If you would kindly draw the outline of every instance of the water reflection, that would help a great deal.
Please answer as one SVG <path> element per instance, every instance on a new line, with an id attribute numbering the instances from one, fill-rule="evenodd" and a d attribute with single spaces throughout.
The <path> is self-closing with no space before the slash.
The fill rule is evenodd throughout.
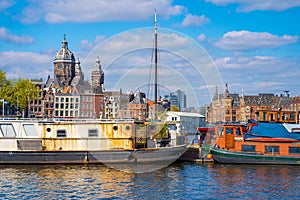
<path id="1" fill-rule="evenodd" d="M 264 165 L 214 165 L 213 174 L 212 178 L 216 181 L 216 185 L 221 187 L 214 189 L 220 191 L 213 196 L 219 198 L 223 197 L 233 198 L 237 198 L 241 197 L 246 198 L 252 198 L 253 194 L 257 196 L 262 199 L 277 198 L 291 198 L 298 197 L 298 184 L 292 184 L 300 181 L 299 177 L 300 173 L 299 170 L 299 166 L 286 166 Z"/>
<path id="2" fill-rule="evenodd" d="M 248 199 L 299 198 L 300 166 L 274 166 L 238 165 L 218 165 L 216 164 L 202 165 L 187 163 L 178 163 L 153 172 L 137 174 L 135 173 L 127 173 L 103 165 L 77 166 L 60 165 L 52 166 L 0 166 L 0 199 L 7 199 L 102 199 L 198 199 L 234 199 L 239 198 Z"/>

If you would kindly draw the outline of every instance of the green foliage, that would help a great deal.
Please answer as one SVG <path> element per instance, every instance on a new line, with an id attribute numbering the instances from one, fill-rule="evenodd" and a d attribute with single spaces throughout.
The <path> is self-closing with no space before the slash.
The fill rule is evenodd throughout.
<path id="1" fill-rule="evenodd" d="M 162 124 L 159 130 L 158 136 L 161 138 L 167 138 L 168 136 L 168 125 L 166 124 Z"/>
<path id="2" fill-rule="evenodd" d="M 5 73 L 0 70 L 0 99 L 4 99 L 8 104 L 12 106 L 13 104 L 16 108 L 17 104 L 21 109 L 26 108 L 29 102 L 39 98 L 41 96 L 41 92 L 39 88 L 34 85 L 29 79 L 24 79 L 20 78 L 16 81 L 8 80 L 6 78 Z"/>
<path id="3" fill-rule="evenodd" d="M 0 87 L 4 85 L 5 84 L 7 80 L 6 81 L 6 76 L 4 72 L 0 69 Z"/>
<path id="4" fill-rule="evenodd" d="M 180 112 L 181 111 L 180 108 L 176 107 L 178 106 L 171 105 L 170 110 L 171 111 L 176 112 Z"/>

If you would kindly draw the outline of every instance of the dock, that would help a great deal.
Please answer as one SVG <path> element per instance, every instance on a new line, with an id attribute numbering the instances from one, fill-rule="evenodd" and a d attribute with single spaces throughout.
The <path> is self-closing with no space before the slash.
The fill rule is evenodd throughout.
<path id="1" fill-rule="evenodd" d="M 196 163 L 213 163 L 213 159 L 211 158 L 207 158 L 210 156 L 207 156 L 207 155 L 209 151 L 209 147 L 207 146 L 201 145 L 201 146 L 197 144 L 190 144 L 184 154 L 180 157 L 179 161 L 193 162 Z"/>

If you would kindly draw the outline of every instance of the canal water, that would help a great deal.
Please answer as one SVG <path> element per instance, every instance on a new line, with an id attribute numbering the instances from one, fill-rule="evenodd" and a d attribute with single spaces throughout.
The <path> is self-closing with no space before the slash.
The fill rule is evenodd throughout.
<path id="1" fill-rule="evenodd" d="M 177 163 L 156 171 L 147 173 L 132 174 L 99 165 L 86 166 L 74 165 L 36 166 L 0 166 L 0 199 L 154 199 L 264 199 L 300 199 L 300 166 L 249 165 L 196 164 L 192 163 Z"/>

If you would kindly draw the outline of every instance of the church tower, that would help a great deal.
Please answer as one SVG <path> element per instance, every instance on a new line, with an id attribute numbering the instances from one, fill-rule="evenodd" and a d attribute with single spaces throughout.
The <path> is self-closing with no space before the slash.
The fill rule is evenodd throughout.
<path id="1" fill-rule="evenodd" d="M 75 58 L 73 54 L 68 48 L 68 43 L 66 39 L 66 35 L 64 33 L 64 38 L 62 42 L 62 46 L 61 48 L 57 53 L 55 57 L 53 62 L 54 66 L 54 76 L 57 80 L 57 81 L 60 86 L 60 87 L 64 88 L 70 85 L 72 81 L 72 80 L 75 76 Z"/>
<path id="2" fill-rule="evenodd" d="M 102 69 L 101 70 L 101 66 L 100 61 L 98 56 L 96 62 L 93 72 L 92 70 L 92 86 L 93 92 L 97 94 L 102 93 L 103 93 L 104 89 L 104 73 Z"/>

